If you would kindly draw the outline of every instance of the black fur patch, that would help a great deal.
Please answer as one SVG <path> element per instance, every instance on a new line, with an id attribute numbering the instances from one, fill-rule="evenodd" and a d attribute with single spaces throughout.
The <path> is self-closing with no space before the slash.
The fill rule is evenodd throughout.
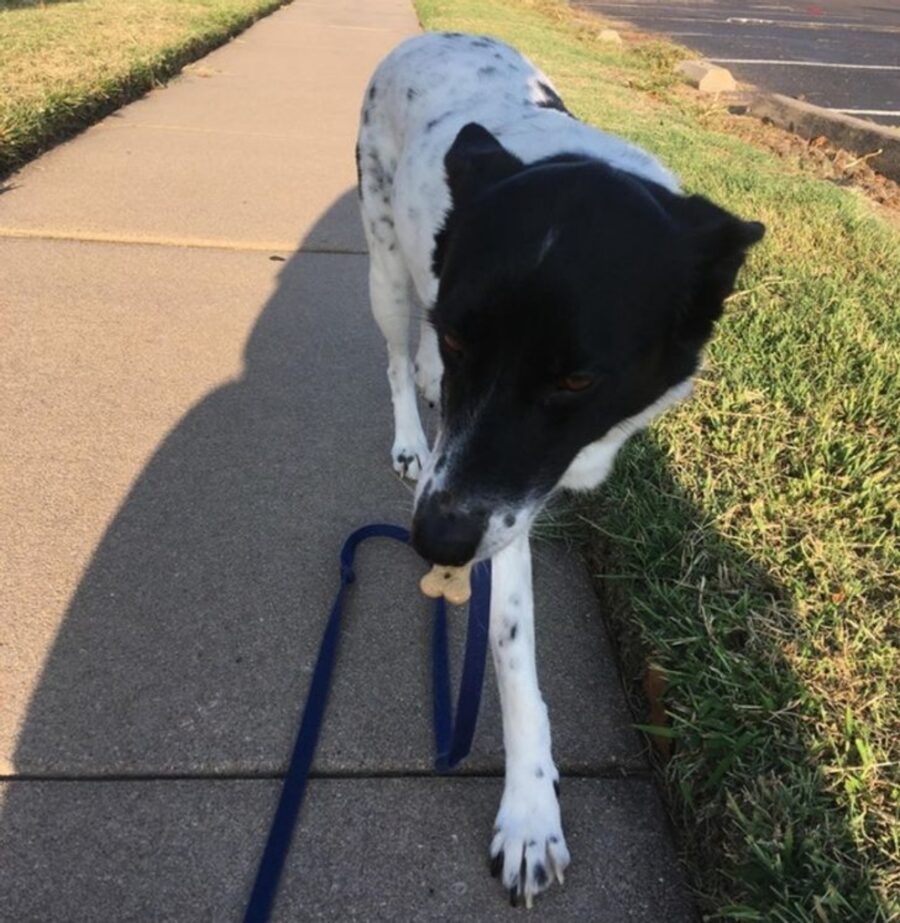
<path id="1" fill-rule="evenodd" d="M 582 448 L 604 437 L 616 424 L 643 411 L 696 370 L 701 350 L 723 308 L 748 247 L 761 238 L 763 226 L 741 220 L 700 197 L 686 197 L 596 160 L 572 153 L 524 166 L 479 124 L 464 127 L 444 159 L 452 206 L 434 244 L 433 268 L 441 283 L 431 318 L 438 333 L 443 362 L 442 423 L 448 444 L 457 446 L 443 481 L 451 503 L 418 505 L 413 533 L 436 535 L 460 529 L 446 520 L 485 501 L 514 508 L 548 495 Z M 562 379 L 576 374 L 591 378 L 593 385 L 574 391 L 561 386 Z M 464 346 L 459 351 L 446 348 L 445 333 Z M 418 550 L 438 561 L 439 547 Z M 473 551 L 479 536 L 467 532 Z"/>
<path id="2" fill-rule="evenodd" d="M 571 116 L 571 114 L 564 104 L 561 98 L 550 86 L 543 82 L 539 82 L 538 86 L 543 95 L 543 99 L 537 102 L 537 105 L 542 108 L 554 109 Z"/>
<path id="3" fill-rule="evenodd" d="M 447 112 L 440 116 L 430 120 L 426 124 L 425 129 L 426 133 L 432 131 L 437 126 L 447 119 L 453 113 Z"/>

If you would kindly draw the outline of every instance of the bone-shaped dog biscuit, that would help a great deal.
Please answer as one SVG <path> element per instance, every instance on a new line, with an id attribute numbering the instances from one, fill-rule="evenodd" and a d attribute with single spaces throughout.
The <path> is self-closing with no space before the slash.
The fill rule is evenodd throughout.
<path id="1" fill-rule="evenodd" d="M 436 565 L 420 580 L 420 588 L 424 594 L 430 598 L 436 599 L 442 596 L 453 605 L 461 605 L 468 601 L 471 595 L 470 578 L 472 562 L 461 567 L 455 567 Z"/>

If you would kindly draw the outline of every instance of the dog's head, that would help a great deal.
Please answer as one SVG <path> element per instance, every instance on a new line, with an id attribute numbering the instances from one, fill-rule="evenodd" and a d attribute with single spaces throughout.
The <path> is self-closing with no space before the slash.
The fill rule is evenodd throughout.
<path id="1" fill-rule="evenodd" d="M 567 156 L 525 166 L 475 123 L 463 128 L 444 160 L 453 206 L 435 250 L 435 270 L 441 282 L 432 316 L 444 365 L 441 430 L 420 481 L 413 524 L 413 542 L 423 556 L 441 564 L 460 564 L 496 553 L 529 526 L 543 503 L 557 487 L 591 487 L 605 478 L 617 449 L 627 436 L 689 390 L 689 381 L 750 245 L 763 237 L 763 225 L 743 221 L 698 196 L 685 197 L 591 159 Z"/>

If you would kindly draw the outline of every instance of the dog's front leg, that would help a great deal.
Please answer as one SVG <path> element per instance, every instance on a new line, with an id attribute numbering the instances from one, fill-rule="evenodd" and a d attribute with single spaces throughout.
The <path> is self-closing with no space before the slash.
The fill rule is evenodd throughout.
<path id="1" fill-rule="evenodd" d="M 490 621 L 491 647 L 501 700 L 506 764 L 504 793 L 496 820 L 490 851 L 492 874 L 500 875 L 513 903 L 524 897 L 526 905 L 556 877 L 561 882 L 570 858 L 562 830 L 558 797 L 558 772 L 552 758 L 550 729 L 547 708 L 541 696 L 536 671 L 530 543 L 526 534 L 494 557 Z"/>
<path id="2" fill-rule="evenodd" d="M 428 458 L 428 446 L 417 407 L 412 364 L 410 360 L 408 346 L 410 313 L 409 278 L 397 252 L 386 249 L 373 234 L 369 236 L 370 258 L 370 295 L 373 314 L 386 340 L 388 351 L 388 377 L 390 385 L 395 426 L 395 434 L 392 449 L 392 463 L 396 473 L 415 481 Z"/>

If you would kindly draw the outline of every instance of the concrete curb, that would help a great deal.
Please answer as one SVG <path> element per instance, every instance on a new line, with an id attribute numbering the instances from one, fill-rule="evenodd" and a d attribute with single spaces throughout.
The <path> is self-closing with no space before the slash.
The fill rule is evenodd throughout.
<path id="1" fill-rule="evenodd" d="M 688 83 L 704 93 L 732 92 L 736 90 L 737 84 L 730 72 L 726 69 L 704 60 L 690 60 L 678 62 L 677 71 Z"/>
<path id="2" fill-rule="evenodd" d="M 703 59 L 679 62 L 676 69 L 682 78 L 702 92 L 722 91 L 723 98 L 740 106 L 741 112 L 771 123 L 808 140 L 823 136 L 835 146 L 866 158 L 873 169 L 889 179 L 900 182 L 900 130 L 880 125 L 779 94 L 764 93 L 751 87 L 747 92 L 728 93 L 725 76 L 731 77 L 729 72 Z M 721 82 L 705 88 L 702 81 L 722 70 Z"/>
<path id="3" fill-rule="evenodd" d="M 844 114 L 833 112 L 811 104 L 778 94 L 754 92 L 748 98 L 748 114 L 767 121 L 809 140 L 823 135 L 835 146 L 868 158 L 869 165 L 884 176 L 895 181 L 900 181 L 900 130 L 876 124 Z"/>

